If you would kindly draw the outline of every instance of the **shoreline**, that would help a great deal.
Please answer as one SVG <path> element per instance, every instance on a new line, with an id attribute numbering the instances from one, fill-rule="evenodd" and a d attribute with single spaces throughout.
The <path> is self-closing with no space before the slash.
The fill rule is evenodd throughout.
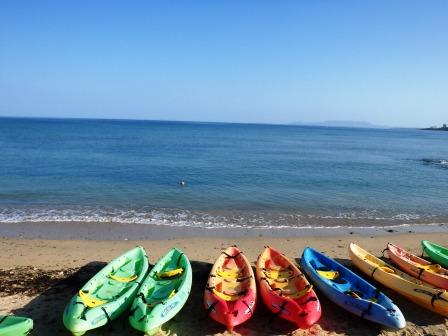
<path id="1" fill-rule="evenodd" d="M 349 226 L 327 227 L 282 227 L 252 228 L 234 227 L 212 228 L 143 224 L 133 224 L 110 222 L 28 222 L 8 223 L 0 222 L 0 237 L 9 238 L 66 240 L 80 239 L 85 240 L 134 240 L 149 239 L 153 240 L 200 237 L 222 237 L 226 238 L 249 237 L 300 237 L 350 235 L 373 236 L 382 236 L 394 233 L 448 233 L 448 223 L 416 224 L 403 224 L 386 226 L 366 227 Z"/>
<path id="2" fill-rule="evenodd" d="M 312 246 L 355 270 L 356 274 L 362 274 L 353 268 L 347 252 L 348 245 L 352 240 L 378 256 L 388 242 L 395 242 L 416 254 L 421 254 L 420 240 L 425 239 L 444 244 L 448 238 L 448 233 L 394 233 L 379 236 L 353 235 L 340 235 L 287 237 L 188 237 L 173 239 L 143 239 L 122 241 L 72 239 L 66 240 L 7 238 L 0 238 L 0 247 L 3 252 L 0 261 L 0 314 L 16 314 L 34 318 L 36 335 L 48 336 L 69 334 L 62 324 L 61 316 L 66 304 L 77 290 L 108 262 L 138 244 L 143 246 L 148 253 L 150 262 L 154 263 L 171 248 L 175 246 L 183 250 L 190 260 L 193 271 L 193 287 L 186 305 L 176 317 L 165 325 L 160 335 L 210 335 L 229 336 L 222 327 L 206 316 L 202 303 L 203 292 L 211 266 L 224 247 L 235 244 L 241 247 L 252 266 L 265 245 L 271 245 L 278 248 L 291 259 L 297 261 L 306 246 Z M 322 305 L 323 313 L 321 320 L 309 330 L 295 330 L 295 327 L 280 319 L 274 319 L 261 300 L 257 304 L 255 315 L 246 323 L 236 328 L 234 335 L 359 335 L 370 336 L 379 335 L 386 336 L 423 334 L 428 335 L 444 335 L 448 319 L 424 309 L 414 304 L 370 279 L 369 281 L 386 293 L 401 309 L 407 320 L 407 328 L 396 332 L 382 330 L 377 326 L 348 313 L 331 302 L 320 293 L 318 295 Z M 130 328 L 126 315 L 112 322 L 110 326 L 104 327 L 90 333 L 98 336 L 141 335 Z"/>

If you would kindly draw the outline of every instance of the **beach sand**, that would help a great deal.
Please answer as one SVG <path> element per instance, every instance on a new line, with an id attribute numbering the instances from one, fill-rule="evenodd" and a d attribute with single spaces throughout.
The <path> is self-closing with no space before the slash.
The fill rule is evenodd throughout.
<path id="1" fill-rule="evenodd" d="M 193 271 L 193 286 L 190 298 L 179 314 L 164 326 L 161 335 L 228 335 L 221 326 L 206 316 L 202 303 L 202 295 L 210 268 L 222 249 L 230 245 L 236 244 L 242 249 L 250 261 L 254 262 L 265 244 L 281 249 L 288 257 L 297 261 L 304 247 L 312 246 L 346 265 L 351 266 L 347 251 L 348 245 L 352 240 L 379 256 L 388 242 L 394 242 L 417 254 L 421 254 L 420 239 L 427 239 L 446 245 L 448 233 L 387 233 L 374 236 L 353 234 L 312 237 L 246 237 L 242 238 L 196 237 L 156 240 L 53 240 L 13 238 L 7 237 L 0 238 L 0 247 L 2 252 L 0 260 L 0 314 L 16 314 L 33 318 L 35 323 L 35 335 L 69 335 L 62 323 L 62 311 L 73 294 L 106 263 L 136 245 L 143 245 L 149 254 L 150 263 L 155 263 L 170 247 L 177 247 L 183 250 L 191 260 Z M 434 313 L 425 310 L 383 287 L 378 286 L 395 301 L 405 315 L 407 322 L 407 328 L 397 332 L 381 330 L 378 326 L 345 312 L 318 293 L 323 309 L 323 315 L 319 323 L 308 330 L 295 330 L 294 326 L 278 318 L 274 319 L 260 299 L 254 317 L 246 323 L 236 329 L 236 334 L 249 335 L 447 335 L 448 320 Z M 86 335 L 142 335 L 130 327 L 125 315 L 104 327 L 90 332 Z"/>

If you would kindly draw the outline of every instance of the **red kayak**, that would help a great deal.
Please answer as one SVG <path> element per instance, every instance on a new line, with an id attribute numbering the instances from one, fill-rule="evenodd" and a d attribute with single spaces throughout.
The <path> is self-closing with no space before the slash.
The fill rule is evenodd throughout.
<path id="1" fill-rule="evenodd" d="M 388 257 L 401 269 L 412 276 L 430 284 L 436 287 L 448 290 L 448 270 L 438 264 L 434 264 L 407 251 L 400 247 L 390 243 L 387 245 Z"/>
<path id="2" fill-rule="evenodd" d="M 232 331 L 234 327 L 243 323 L 249 319 L 254 313 L 256 302 L 256 285 L 253 272 L 250 264 L 244 255 L 237 247 L 233 246 L 226 249 L 218 258 L 213 266 L 209 276 L 204 295 L 204 304 L 208 315 L 218 322 L 226 326 L 229 331 Z"/>
<path id="3" fill-rule="evenodd" d="M 262 298 L 265 303 L 273 313 L 289 321 L 294 323 L 300 328 L 304 329 L 308 328 L 318 321 L 321 315 L 321 309 L 319 301 L 311 285 L 295 264 L 279 252 L 270 247 L 266 247 L 257 260 L 256 274 Z"/>

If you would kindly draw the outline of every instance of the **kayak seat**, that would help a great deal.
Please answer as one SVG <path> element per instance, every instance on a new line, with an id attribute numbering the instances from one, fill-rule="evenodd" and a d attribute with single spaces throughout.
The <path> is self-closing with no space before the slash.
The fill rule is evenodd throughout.
<path id="1" fill-rule="evenodd" d="M 295 292 L 294 293 L 290 293 L 283 291 L 283 293 L 282 294 L 291 298 L 296 299 L 306 295 L 312 291 L 313 287 L 313 285 L 309 284 L 310 285 L 306 285 L 303 289 L 299 291 L 295 290 Z"/>
<path id="2" fill-rule="evenodd" d="M 157 277 L 160 279 L 174 279 L 182 275 L 184 271 L 184 269 L 182 268 L 178 268 L 176 269 L 172 269 L 157 273 Z"/>
<path id="3" fill-rule="evenodd" d="M 113 272 L 110 273 L 114 273 L 116 275 L 126 277 L 136 274 L 141 267 L 138 267 L 137 264 L 141 262 L 132 258 L 131 260 L 127 260 L 121 267 L 120 266 L 116 272 L 111 271 Z"/>
<path id="4" fill-rule="evenodd" d="M 156 286 L 150 294 L 149 297 L 152 299 L 158 300 L 168 298 L 171 294 L 172 292 L 176 290 L 177 284 L 174 282 L 170 281 L 170 282 L 160 285 Z"/>
<path id="5" fill-rule="evenodd" d="M 102 300 L 89 295 L 88 292 L 81 290 L 80 290 L 78 294 L 81 300 L 86 307 L 93 308 L 101 305 L 107 303 L 107 300 Z"/>
<path id="6" fill-rule="evenodd" d="M 441 265 L 437 264 L 431 264 L 429 265 L 424 265 L 418 266 L 418 269 L 421 269 L 430 272 L 435 273 L 439 273 L 442 269 Z"/>
<path id="7" fill-rule="evenodd" d="M 268 259 L 265 264 L 266 268 L 277 271 L 283 270 L 285 268 L 280 265 L 276 263 L 269 259 Z"/>
<path id="8" fill-rule="evenodd" d="M 131 282 L 137 279 L 138 277 L 137 273 L 140 268 L 138 265 L 140 261 L 134 260 L 127 260 L 124 264 L 115 271 L 112 268 L 112 272 L 109 274 L 109 278 L 110 278 L 119 282 Z"/>
<path id="9" fill-rule="evenodd" d="M 110 274 L 109 277 L 114 280 L 121 282 L 125 282 L 125 283 L 134 281 L 135 280 L 139 277 L 138 276 L 134 274 L 134 275 L 127 277 L 121 277 L 117 275 L 113 274 Z"/>
<path id="10" fill-rule="evenodd" d="M 349 291 L 345 291 L 344 293 L 354 298 L 361 299 L 363 298 L 363 293 L 359 291 L 353 290 L 347 290 Z"/>
<path id="11" fill-rule="evenodd" d="M 177 281 L 165 281 L 163 282 L 159 282 L 157 286 L 150 289 L 145 296 L 145 302 L 148 307 L 152 308 L 163 302 L 168 299 L 173 297 L 177 292 Z"/>
<path id="12" fill-rule="evenodd" d="M 348 284 L 347 280 L 341 277 L 339 272 L 331 269 L 327 267 L 320 267 L 316 269 L 316 270 L 319 275 L 324 278 L 330 280 L 334 283 L 339 285 L 343 285 Z"/>
<path id="13" fill-rule="evenodd" d="M 128 283 L 123 282 L 119 282 L 112 280 L 108 280 L 98 288 L 94 294 L 98 299 L 102 300 L 106 300 L 110 301 L 115 299 L 115 298 L 121 296 L 122 292 L 126 291 L 128 287 Z"/>
<path id="14" fill-rule="evenodd" d="M 150 308 L 152 308 L 163 302 L 167 299 L 171 298 L 177 293 L 176 289 L 173 289 L 169 294 L 168 296 L 164 297 L 157 298 L 153 296 L 148 300 L 147 301 L 146 305 Z"/>
<path id="15" fill-rule="evenodd" d="M 237 269 L 223 270 L 219 268 L 218 268 L 216 272 L 217 276 L 218 276 L 224 279 L 235 279 L 235 280 L 241 277 L 242 275 L 242 273 Z"/>
<path id="16" fill-rule="evenodd" d="M 232 296 L 238 295 L 238 291 L 235 290 L 235 288 L 231 289 L 227 288 L 229 289 L 225 289 L 221 292 L 227 295 Z"/>
<path id="17" fill-rule="evenodd" d="M 234 301 L 238 299 L 243 295 L 244 295 L 246 291 L 245 292 L 244 287 L 241 282 L 231 281 L 225 281 L 218 283 L 213 289 L 213 293 L 217 296 L 226 301 Z"/>
<path id="18" fill-rule="evenodd" d="M 245 294 L 246 293 L 228 292 L 221 292 L 215 289 L 212 289 L 213 293 L 220 298 L 226 301 L 234 301 L 238 300 L 241 296 Z"/>
<path id="19" fill-rule="evenodd" d="M 267 278 L 272 279 L 287 280 L 292 278 L 294 273 L 293 272 L 292 270 L 286 269 L 282 268 L 284 269 L 273 270 L 275 269 L 265 269 L 264 272 Z"/>
<path id="20" fill-rule="evenodd" d="M 334 280 L 338 278 L 339 278 L 340 275 L 338 271 L 330 270 L 325 270 L 317 269 L 317 272 L 320 276 L 330 280 Z"/>

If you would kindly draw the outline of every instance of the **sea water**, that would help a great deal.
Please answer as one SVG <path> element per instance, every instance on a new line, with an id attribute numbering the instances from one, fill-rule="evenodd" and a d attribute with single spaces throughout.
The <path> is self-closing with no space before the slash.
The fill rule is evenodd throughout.
<path id="1" fill-rule="evenodd" d="M 111 222 L 203 227 L 293 227 L 386 226 L 415 224 L 448 223 L 448 132 L 436 132 L 411 129 L 366 129 L 246 124 L 114 120 L 0 118 L 0 222 L 74 221 Z"/>

